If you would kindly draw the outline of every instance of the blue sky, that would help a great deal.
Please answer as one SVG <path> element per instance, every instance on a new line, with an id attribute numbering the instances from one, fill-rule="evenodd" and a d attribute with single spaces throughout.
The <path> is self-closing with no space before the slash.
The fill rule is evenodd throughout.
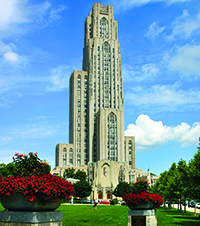
<path id="1" fill-rule="evenodd" d="M 102 0 L 101 5 L 113 4 L 115 18 L 118 22 L 118 35 L 121 49 L 125 107 L 125 135 L 135 136 L 136 142 L 136 167 L 145 171 L 149 168 L 152 173 L 159 174 L 170 167 L 173 162 L 178 162 L 181 158 L 187 161 L 191 159 L 196 152 L 200 135 L 200 0 L 113 0 L 107 1 Z M 51 165 L 53 169 L 55 165 L 55 144 L 68 142 L 69 102 L 69 76 L 74 69 L 82 70 L 82 56 L 84 41 L 84 20 L 92 9 L 93 1 L 34 0 L 0 0 L 0 162 L 7 163 L 12 161 L 12 156 L 17 152 L 21 153 L 38 152 L 41 159 L 46 159 Z"/>

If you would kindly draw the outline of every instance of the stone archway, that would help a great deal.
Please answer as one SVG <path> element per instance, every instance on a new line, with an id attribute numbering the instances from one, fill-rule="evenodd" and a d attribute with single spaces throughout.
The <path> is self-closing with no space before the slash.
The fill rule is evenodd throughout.
<path id="1" fill-rule="evenodd" d="M 101 200 L 103 199 L 103 193 L 100 189 L 97 194 L 98 194 L 98 199 Z"/>
<path id="2" fill-rule="evenodd" d="M 111 198 L 111 192 L 109 191 L 107 191 L 106 194 L 107 199 L 110 200 Z"/>

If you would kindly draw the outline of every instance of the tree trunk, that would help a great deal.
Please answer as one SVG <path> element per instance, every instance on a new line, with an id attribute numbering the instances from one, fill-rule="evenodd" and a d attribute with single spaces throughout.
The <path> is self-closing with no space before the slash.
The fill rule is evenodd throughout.
<path id="1" fill-rule="evenodd" d="M 181 196 L 180 197 L 180 212 L 182 212 L 182 207 Z"/>

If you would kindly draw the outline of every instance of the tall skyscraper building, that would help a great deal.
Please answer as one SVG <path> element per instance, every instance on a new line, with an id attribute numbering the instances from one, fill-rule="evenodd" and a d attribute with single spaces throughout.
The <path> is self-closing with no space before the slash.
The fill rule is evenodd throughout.
<path id="1" fill-rule="evenodd" d="M 82 71 L 74 70 L 71 75 L 70 80 L 69 121 L 69 144 L 59 143 L 56 147 L 56 168 L 51 172 L 62 175 L 65 169 L 71 167 L 84 170 L 88 176 L 88 180 L 93 186 L 93 198 L 111 198 L 113 190 L 120 181 L 134 182 L 138 176 L 148 176 L 149 174 L 135 168 L 135 137 L 124 137 L 124 110 L 123 87 L 120 46 L 118 40 L 118 22 L 114 20 L 113 7 L 109 5 L 105 6 L 98 3 L 94 3 L 91 11 L 85 21 L 85 29 L 83 55 Z"/>

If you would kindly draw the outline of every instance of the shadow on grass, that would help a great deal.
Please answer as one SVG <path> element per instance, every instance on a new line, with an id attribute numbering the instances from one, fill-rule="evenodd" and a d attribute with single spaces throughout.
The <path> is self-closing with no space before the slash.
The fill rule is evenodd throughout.
<path id="1" fill-rule="evenodd" d="M 185 216 L 176 216 L 178 217 L 173 217 L 176 218 L 178 221 L 178 219 L 182 221 L 181 222 L 175 223 L 173 223 L 177 225 L 190 226 L 199 226 L 200 224 L 200 217 L 195 216 L 191 217 L 193 216 L 189 217 Z"/>
<path id="2" fill-rule="evenodd" d="M 163 208 L 161 211 L 168 219 L 170 223 L 169 225 L 174 225 L 191 226 L 199 226 L 200 224 L 200 217 L 196 216 L 195 217 L 193 212 L 189 212 L 187 211 L 186 213 L 178 211 L 177 209 L 171 209 Z"/>

